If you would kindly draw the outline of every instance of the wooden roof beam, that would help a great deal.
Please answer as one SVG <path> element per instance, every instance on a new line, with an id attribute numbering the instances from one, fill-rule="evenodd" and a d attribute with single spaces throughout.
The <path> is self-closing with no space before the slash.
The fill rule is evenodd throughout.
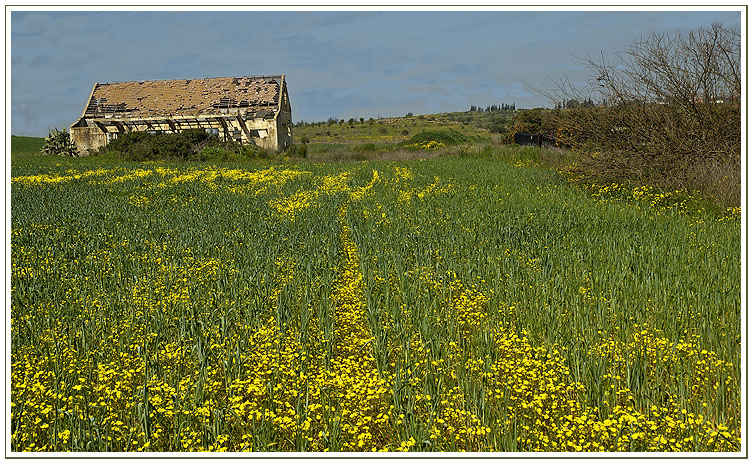
<path id="1" fill-rule="evenodd" d="M 85 118 L 88 120 L 101 122 L 107 124 L 111 124 L 116 121 L 121 122 L 134 122 L 150 120 L 154 122 L 171 120 L 175 121 L 184 120 L 217 120 L 218 118 L 233 119 L 235 115 L 226 113 L 214 113 L 212 114 L 177 116 L 167 116 L 145 117 L 121 118 Z"/>
<path id="2" fill-rule="evenodd" d="M 247 127 L 244 120 L 242 118 L 240 112 L 238 112 L 237 115 L 236 119 L 245 135 L 248 141 L 252 141 L 253 140 L 251 136 L 250 132 Z"/>

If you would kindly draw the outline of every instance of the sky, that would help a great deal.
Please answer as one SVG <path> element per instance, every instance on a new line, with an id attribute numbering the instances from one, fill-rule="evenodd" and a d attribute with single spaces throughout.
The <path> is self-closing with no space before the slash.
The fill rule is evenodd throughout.
<path id="1" fill-rule="evenodd" d="M 81 116 L 94 83 L 148 80 L 286 74 L 294 122 L 394 116 L 468 110 L 471 105 L 516 104 L 517 109 L 553 105 L 540 91 L 552 91 L 564 77 L 577 84 L 584 84 L 588 74 L 580 59 L 602 53 L 609 60 L 636 40 L 652 32 L 687 31 L 716 23 L 740 26 L 740 11 L 285 11 L 279 12 L 223 11 L 12 11 L 10 25 L 11 132 L 15 135 L 44 136 L 52 128 L 68 127 Z"/>

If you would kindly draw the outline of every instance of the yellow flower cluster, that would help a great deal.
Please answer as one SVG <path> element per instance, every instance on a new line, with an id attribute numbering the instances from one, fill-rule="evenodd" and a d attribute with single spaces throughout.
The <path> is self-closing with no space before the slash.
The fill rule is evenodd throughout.
<path id="1" fill-rule="evenodd" d="M 94 176 L 108 176 L 116 170 L 100 169 L 95 170 L 79 172 L 74 170 L 68 170 L 63 174 L 56 175 L 52 174 L 44 174 L 12 177 L 10 182 L 28 186 L 37 186 L 43 184 L 57 184 Z"/>
<path id="2" fill-rule="evenodd" d="M 332 297 L 335 304 L 334 330 L 322 339 L 320 331 L 308 334 L 309 344 L 301 344 L 300 329 L 279 324 L 273 317 L 252 335 L 253 349 L 243 362 L 244 376 L 230 384 L 230 403 L 236 418 L 233 422 L 242 430 L 267 428 L 278 449 L 318 451 L 336 450 L 381 451 L 390 439 L 391 409 L 387 401 L 388 383 L 376 367 L 371 348 L 372 339 L 366 325 L 362 296 L 362 278 L 359 267 L 357 250 L 345 220 L 346 203 L 340 210 L 341 234 L 344 262 L 334 288 Z M 256 449 L 250 435 L 229 449 L 246 450 Z M 292 267 L 281 274 L 289 277 L 277 280 L 277 289 L 292 278 Z M 279 295 L 277 290 L 272 293 L 273 304 Z"/>
<path id="3" fill-rule="evenodd" d="M 138 207 L 143 206 L 149 203 L 149 197 L 148 197 L 144 195 L 135 195 L 135 194 L 129 196 L 129 203 L 133 205 Z"/>
<path id="4" fill-rule="evenodd" d="M 410 147 L 428 151 L 434 150 L 438 150 L 447 146 L 443 143 L 432 140 L 431 141 L 420 143 L 416 143 L 407 146 Z"/>
<path id="5" fill-rule="evenodd" d="M 515 167 L 534 167 L 539 165 L 534 161 L 530 159 L 525 159 L 523 160 L 516 160 L 514 164 Z"/>
<path id="6" fill-rule="evenodd" d="M 311 172 L 292 169 L 272 167 L 259 170 L 231 169 L 214 167 L 179 169 L 156 165 L 149 168 L 126 169 L 120 168 L 82 171 L 68 170 L 58 175 L 46 174 L 12 177 L 12 183 L 27 186 L 36 186 L 46 184 L 57 184 L 80 179 L 89 179 L 89 183 L 108 185 L 124 183 L 152 176 L 158 176 L 162 181 L 156 185 L 163 188 L 170 185 L 201 182 L 211 189 L 219 188 L 216 182 L 226 180 L 232 182 L 225 187 L 230 191 L 237 193 L 252 193 L 257 195 L 266 191 L 268 187 L 279 187 L 290 181 L 301 177 L 310 176 Z M 121 171 L 122 175 L 114 175 Z"/>
<path id="7" fill-rule="evenodd" d="M 427 187 L 420 191 L 415 194 L 419 199 L 423 199 L 428 196 L 440 194 L 451 193 L 454 191 L 453 186 L 450 184 L 440 185 L 440 181 L 438 177 L 434 176 L 433 183 L 428 185 Z"/>
<path id="8" fill-rule="evenodd" d="M 640 208 L 642 204 L 656 211 L 673 210 L 685 214 L 689 213 L 693 214 L 699 212 L 701 208 L 698 204 L 699 200 L 696 196 L 685 191 L 676 189 L 667 191 L 663 191 L 647 185 L 630 188 L 626 185 L 614 183 L 602 185 L 592 184 L 586 185 L 587 190 L 591 191 L 591 195 L 598 204 L 605 204 L 616 201 L 625 201 L 635 205 Z M 727 208 L 719 221 L 730 220 L 739 220 L 739 208 Z M 569 182 L 580 182 L 580 178 L 569 177 Z"/>
<path id="9" fill-rule="evenodd" d="M 312 190 L 301 190 L 288 197 L 277 198 L 269 201 L 270 207 L 282 216 L 283 216 L 294 222 L 297 214 L 302 211 L 317 205 L 317 200 L 323 195 L 334 195 L 340 192 L 347 190 L 347 183 L 351 174 L 346 171 L 336 176 L 326 176 L 322 178 L 318 187 Z"/>
<path id="10" fill-rule="evenodd" d="M 395 175 L 398 180 L 407 181 L 409 181 L 413 179 L 413 173 L 409 168 L 396 166 L 395 169 Z"/>
<path id="11" fill-rule="evenodd" d="M 740 222 L 741 218 L 741 207 L 729 207 L 725 209 L 724 213 L 718 220 L 719 222 L 726 221 L 731 221 Z"/>

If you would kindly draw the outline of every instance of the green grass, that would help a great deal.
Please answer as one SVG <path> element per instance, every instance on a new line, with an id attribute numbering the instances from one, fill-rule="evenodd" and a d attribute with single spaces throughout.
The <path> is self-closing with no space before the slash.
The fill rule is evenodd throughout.
<path id="1" fill-rule="evenodd" d="M 11 450 L 135 451 L 220 450 L 292 451 L 357 450 L 419 451 L 740 450 L 741 413 L 741 234 L 739 216 L 696 210 L 681 199 L 610 189 L 587 190 L 536 164 L 558 155 L 532 148 L 463 144 L 447 148 L 442 157 L 417 161 L 361 161 L 353 163 L 284 163 L 262 160 L 239 163 L 138 163 L 102 159 L 22 158 L 12 160 L 11 263 Z"/>
<path id="2" fill-rule="evenodd" d="M 11 156 L 25 156 L 34 155 L 39 153 L 44 143 L 44 137 L 15 136 L 11 136 Z"/>
<path id="3" fill-rule="evenodd" d="M 474 137 L 468 136 L 454 130 L 435 130 L 418 133 L 405 142 L 405 144 L 424 144 L 432 141 L 444 144 L 445 145 L 455 145 L 465 143 L 469 143 L 477 141 L 483 141 L 483 139 L 478 140 Z"/>

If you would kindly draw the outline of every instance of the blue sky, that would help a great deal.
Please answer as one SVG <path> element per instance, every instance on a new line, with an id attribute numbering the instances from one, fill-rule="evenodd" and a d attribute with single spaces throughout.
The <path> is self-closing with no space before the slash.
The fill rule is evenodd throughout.
<path id="1" fill-rule="evenodd" d="M 607 58 L 649 32 L 675 30 L 685 31 L 718 22 L 730 25 L 740 25 L 740 11 L 589 11 L 377 12 L 256 12 L 252 11 L 214 12 L 149 12 L 15 11 L 11 12 L 11 132 L 16 135 L 43 136 L 52 127 L 68 127 L 81 115 L 94 82 L 281 74 L 286 74 L 294 120 L 317 121 L 333 117 L 344 119 L 467 110 L 473 104 L 481 106 L 515 102 L 518 108 L 552 106 L 547 99 L 529 88 L 550 89 L 564 76 L 581 83 L 585 72 L 577 58 L 604 53 Z"/>

